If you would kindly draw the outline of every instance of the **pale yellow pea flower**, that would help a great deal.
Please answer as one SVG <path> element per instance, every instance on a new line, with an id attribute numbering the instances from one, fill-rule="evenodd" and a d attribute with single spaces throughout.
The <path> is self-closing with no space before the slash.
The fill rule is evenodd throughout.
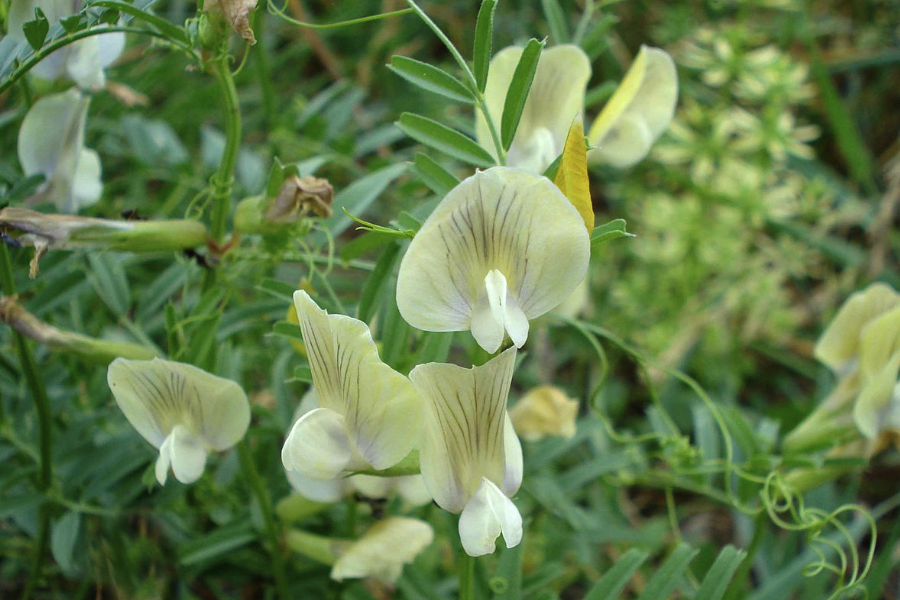
<path id="1" fill-rule="evenodd" d="M 667 129 L 673 117 L 678 95 L 678 83 L 675 65 L 670 55 L 663 50 L 642 45 L 640 51 L 620 84 L 591 127 L 587 137 L 593 149 L 588 154 L 588 160 L 592 163 L 605 163 L 617 168 L 625 168 L 634 165 L 645 157 L 653 144 Z"/>
<path id="2" fill-rule="evenodd" d="M 400 265 L 397 286 L 397 306 L 403 318 L 415 328 L 437 332 L 470 330 L 480 346 L 490 353 L 496 352 L 507 335 L 518 348 L 527 340 L 530 319 L 543 315 L 564 301 L 585 277 L 590 253 L 589 235 L 577 210 L 551 181 L 523 170 L 506 167 L 494 167 L 466 179 L 449 192 L 418 231 Z"/>
<path id="3" fill-rule="evenodd" d="M 460 513 L 459 532 L 464 550 L 472 557 L 494 552 L 496 538 L 502 534 L 508 548 L 520 543 L 522 536 L 522 518 L 511 498 L 521 485 L 523 470 L 521 446 L 506 411 L 506 403 L 515 363 L 516 349 L 510 348 L 483 365 L 467 369 L 448 364 L 431 363 L 417 366 L 410 374 L 410 379 L 425 400 L 420 455 L 420 468 L 429 490 L 440 507 L 452 513 Z"/>
<path id="4" fill-rule="evenodd" d="M 18 137 L 18 156 L 26 176 L 43 175 L 46 181 L 40 192 L 47 199 L 55 203 L 60 212 L 75 213 L 79 208 L 95 204 L 102 195 L 101 168 L 98 153 L 84 146 L 84 130 L 90 99 L 73 88 L 68 91 L 43 97 L 34 104 L 24 118 Z"/>
<path id="5" fill-rule="evenodd" d="M 285 468 L 314 479 L 328 480 L 350 471 L 368 469 L 382 470 L 391 467 L 404 458 L 413 448 L 421 403 L 408 379 L 381 361 L 367 324 L 344 315 L 330 315 L 318 306 L 305 291 L 296 291 L 294 300 L 306 349 L 319 407 L 305 414 L 294 424 L 282 449 L 282 460 Z"/>
<path id="6" fill-rule="evenodd" d="M 576 421 L 579 405 L 578 401 L 569 397 L 561 390 L 553 386 L 540 386 L 531 390 L 510 409 L 509 414 L 516 432 L 524 439 L 528 441 L 536 441 L 548 436 L 571 438 L 576 433 Z"/>
<path id="7" fill-rule="evenodd" d="M 237 444 L 245 434 L 250 422 L 250 406 L 246 395 L 240 386 L 234 382 L 211 374 L 191 365 L 159 359 L 146 361 L 118 358 L 109 365 L 107 381 L 117 403 L 133 427 L 160 451 L 155 470 L 156 478 L 161 485 L 165 484 L 170 466 L 178 482 L 189 483 L 196 481 L 203 473 L 209 451 L 223 451 Z"/>
<path id="8" fill-rule="evenodd" d="M 583 109 L 586 86 L 591 74 L 590 60 L 579 47 L 574 45 L 561 45 L 544 50 L 541 54 L 532 84 L 516 133 L 508 151 L 507 164 L 541 174 L 562 152 L 570 126 Z M 488 111 L 498 128 L 501 121 L 507 91 L 522 53 L 523 47 L 506 47 L 496 54 L 491 61 L 484 94 Z M 476 113 L 476 140 L 494 155 L 495 150 L 488 125 L 483 113 L 479 109 Z"/>
<path id="9" fill-rule="evenodd" d="M 388 498 L 396 494 L 400 496 L 408 506 L 421 506 L 429 503 L 432 499 L 421 475 L 385 477 L 364 475 L 356 475 L 325 480 L 313 478 L 293 470 L 286 470 L 288 480 L 293 490 L 302 496 L 315 502 L 332 503 L 356 492 L 368 498 Z M 320 407 L 314 389 L 310 389 L 303 397 L 294 415 L 294 423 L 308 413 Z"/>

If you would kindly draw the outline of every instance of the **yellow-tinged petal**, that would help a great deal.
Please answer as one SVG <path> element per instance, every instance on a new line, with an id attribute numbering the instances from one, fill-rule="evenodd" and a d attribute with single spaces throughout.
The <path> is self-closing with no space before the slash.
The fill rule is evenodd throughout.
<path id="1" fill-rule="evenodd" d="M 554 182 L 575 207 L 581 216 L 589 233 L 594 229 L 594 214 L 590 191 L 587 163 L 587 152 L 583 126 L 580 117 L 574 121 L 570 127 Z"/>
<path id="2" fill-rule="evenodd" d="M 410 378 L 425 400 L 423 434 L 420 443 L 420 467 L 427 486 L 437 503 L 447 511 L 460 513 L 486 478 L 509 494 L 514 493 L 519 481 L 506 482 L 519 476 L 507 477 L 507 460 L 521 461 L 521 455 L 507 457 L 508 444 L 506 437 L 511 431 L 507 427 L 506 402 L 515 362 L 516 349 L 510 348 L 481 366 L 467 369 L 448 364 L 431 363 L 417 366 L 410 374 Z"/>
<path id="3" fill-rule="evenodd" d="M 897 393 L 898 370 L 900 370 L 900 351 L 890 357 L 878 372 L 871 377 L 863 388 L 853 408 L 854 420 L 861 433 L 870 439 L 876 439 L 890 426 L 900 429 L 900 422 L 897 422 L 897 417 L 900 412 L 900 398 Z"/>
<path id="4" fill-rule="evenodd" d="M 859 368 L 864 382 L 879 373 L 883 368 L 900 349 L 900 305 L 869 321 L 863 329 L 859 337 Z"/>
<path id="5" fill-rule="evenodd" d="M 108 369 L 108 383 L 117 403 L 129 421 L 142 436 L 158 448 L 176 425 L 182 425 L 212 449 L 220 452 L 231 447 L 241 439 L 249 426 L 250 416 L 249 402 L 242 388 L 234 382 L 211 374 L 191 365 L 155 358 L 149 361 L 131 360 L 120 358 L 112 362 Z"/>
<path id="6" fill-rule="evenodd" d="M 143 437 L 161 451 L 156 466 L 156 477 L 163 485 L 170 465 L 179 481 L 189 484 L 199 478 L 203 471 L 208 450 L 223 451 L 240 441 L 249 426 L 250 408 L 246 394 L 235 382 L 209 374 L 191 365 L 158 359 L 145 361 L 117 358 L 108 367 L 108 383 L 117 403 L 130 423 Z"/>
<path id="7" fill-rule="evenodd" d="M 861 336 L 866 325 L 900 304 L 900 295 L 889 286 L 883 283 L 874 283 L 861 292 L 853 293 L 842 306 L 822 335 L 816 345 L 814 352 L 815 357 L 839 375 L 845 374 L 854 368 L 859 358 Z"/>
<path id="8" fill-rule="evenodd" d="M 589 152 L 588 160 L 593 163 L 606 163 L 618 168 L 624 168 L 637 163 L 648 153 L 652 144 L 667 128 L 672 118 L 677 101 L 678 84 L 675 66 L 669 54 L 660 49 L 642 46 L 625 77 L 590 129 L 588 138 L 594 149 Z"/>
<path id="9" fill-rule="evenodd" d="M 585 277 L 590 253 L 589 236 L 576 209 L 552 182 L 546 178 L 515 168 L 495 167 L 471 176 L 452 189 L 425 222 L 413 240 L 400 265 L 397 287 L 397 302 L 400 313 L 414 327 L 429 331 L 460 331 L 471 329 L 480 345 L 490 352 L 496 351 L 506 333 L 518 347 L 526 341 L 528 331 L 527 320 L 541 316 L 561 303 Z"/>
<path id="10" fill-rule="evenodd" d="M 396 581 L 401 574 L 404 565 L 413 561 L 416 556 L 433 541 L 434 535 L 431 526 L 427 523 L 416 519 L 400 517 L 391 517 L 378 522 L 369 529 L 360 539 L 339 551 L 340 556 L 335 563 L 331 573 L 331 578 L 339 581 L 349 578 L 363 578 L 370 577 L 390 582 Z"/>
<path id="11" fill-rule="evenodd" d="M 294 298 L 319 405 L 341 416 L 344 420 L 348 437 L 354 446 L 353 450 L 375 469 L 382 470 L 394 465 L 406 456 L 414 445 L 417 425 L 422 404 L 408 379 L 381 361 L 367 325 L 358 320 L 342 315 L 330 315 L 316 304 L 305 291 L 296 291 Z"/>
<path id="12" fill-rule="evenodd" d="M 542 52 L 516 134 L 509 149 L 507 164 L 541 174 L 562 151 L 570 125 L 583 109 L 586 86 L 591 74 L 590 61 L 582 49 L 574 45 L 560 45 L 546 49 Z M 496 54 L 491 63 L 485 90 L 485 98 L 488 111 L 497 127 L 500 123 L 507 92 L 523 49 L 519 47 L 508 47 Z M 476 140 L 494 155 L 494 144 L 484 115 L 478 110 L 476 114 Z"/>
<path id="13" fill-rule="evenodd" d="M 517 433 L 525 439 L 533 442 L 548 436 L 557 436 L 567 438 L 574 436 L 576 429 L 575 424 L 579 406 L 578 401 L 570 398 L 561 390 L 552 386 L 541 386 L 531 390 L 513 406 L 509 413 Z"/>

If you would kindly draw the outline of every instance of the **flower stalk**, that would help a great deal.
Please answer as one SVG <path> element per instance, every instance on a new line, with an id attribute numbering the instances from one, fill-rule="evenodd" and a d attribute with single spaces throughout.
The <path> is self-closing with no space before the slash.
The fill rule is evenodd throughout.
<path id="1" fill-rule="evenodd" d="M 283 600 L 291 600 L 289 592 L 283 556 L 281 552 L 281 541 L 278 526 L 275 520 L 269 495 L 256 467 L 249 449 L 245 442 L 241 441 L 237 444 L 237 448 L 242 468 L 249 482 L 251 490 L 259 505 L 263 518 L 272 560 L 272 564 L 279 597 Z"/>
<path id="2" fill-rule="evenodd" d="M 225 129 L 226 141 L 219 168 L 211 181 L 213 189 L 213 203 L 211 219 L 211 231 L 213 240 L 217 243 L 221 242 L 225 234 L 230 206 L 232 188 L 241 136 L 241 116 L 237 92 L 229 65 L 227 53 L 210 62 L 212 71 L 219 85 L 225 105 Z"/>

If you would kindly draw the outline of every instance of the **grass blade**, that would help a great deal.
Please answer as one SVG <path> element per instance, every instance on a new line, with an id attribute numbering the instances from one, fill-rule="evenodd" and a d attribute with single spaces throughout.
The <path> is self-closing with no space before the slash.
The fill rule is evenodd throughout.
<path id="1" fill-rule="evenodd" d="M 555 44 L 564 44 L 571 41 L 565 16 L 562 9 L 559 4 L 558 0 L 542 0 L 542 6 L 545 17 L 547 20 L 551 38 Z"/>
<path id="2" fill-rule="evenodd" d="M 584 600 L 616 600 L 632 576 L 648 557 L 647 553 L 633 547 L 625 553 L 603 576 L 589 591 Z"/>
<path id="3" fill-rule="evenodd" d="M 649 581 L 646 587 L 637 600 L 665 600 L 680 581 L 690 562 L 697 552 L 686 544 L 679 544 L 666 560 L 656 571 Z"/>
<path id="4" fill-rule="evenodd" d="M 702 582 L 694 600 L 721 600 L 727 590 L 730 580 L 745 557 L 745 553 L 729 545 L 722 550 Z"/>
<path id="5" fill-rule="evenodd" d="M 507 92 L 501 122 L 501 139 L 504 150 L 508 150 L 515 136 L 534 77 L 545 42 L 532 39 L 525 46 Z"/>
<path id="6" fill-rule="evenodd" d="M 410 137 L 423 144 L 462 161 L 478 167 L 486 168 L 494 165 L 494 159 L 487 150 L 483 148 L 470 138 L 452 129 L 433 120 L 411 113 L 403 113 L 396 125 Z"/>

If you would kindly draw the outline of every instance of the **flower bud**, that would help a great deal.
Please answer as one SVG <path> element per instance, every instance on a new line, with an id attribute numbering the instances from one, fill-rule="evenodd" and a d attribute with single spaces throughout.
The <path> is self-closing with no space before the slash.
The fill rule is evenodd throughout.
<path id="1" fill-rule="evenodd" d="M 566 438 L 574 436 L 576 429 L 575 423 L 578 411 L 578 401 L 570 398 L 561 390 L 552 386 L 541 386 L 531 390 L 514 406 L 509 410 L 510 417 L 517 433 L 526 440 L 531 441 L 539 440 L 547 436 L 556 436 Z"/>

